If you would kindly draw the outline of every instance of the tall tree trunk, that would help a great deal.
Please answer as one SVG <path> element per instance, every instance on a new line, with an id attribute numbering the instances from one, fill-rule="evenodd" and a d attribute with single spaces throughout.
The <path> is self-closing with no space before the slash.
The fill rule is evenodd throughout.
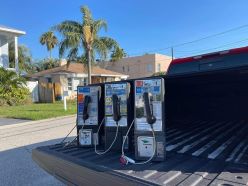
<path id="1" fill-rule="evenodd" d="M 51 49 L 49 50 L 50 60 L 52 59 L 52 50 Z"/>
<path id="2" fill-rule="evenodd" d="M 87 60 L 88 74 L 88 84 L 91 84 L 91 50 L 89 49 L 87 49 Z"/>

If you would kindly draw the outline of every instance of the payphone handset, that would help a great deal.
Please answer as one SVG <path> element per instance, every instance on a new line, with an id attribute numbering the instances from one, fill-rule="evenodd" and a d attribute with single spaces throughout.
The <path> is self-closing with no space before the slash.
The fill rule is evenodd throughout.
<path id="1" fill-rule="evenodd" d="M 89 112 L 88 114 L 89 108 L 88 110 L 89 104 L 91 101 L 91 97 L 88 95 L 86 95 L 84 99 L 83 115 L 84 124 L 85 122 L 89 117 Z"/>
<path id="2" fill-rule="evenodd" d="M 156 118 L 153 114 L 153 106 L 151 100 L 152 97 L 150 96 L 152 95 L 147 92 L 144 92 L 143 95 L 144 102 L 146 114 L 146 117 L 147 123 L 151 125 L 155 123 L 156 122 Z"/>
<path id="3" fill-rule="evenodd" d="M 117 122 L 121 119 L 120 107 L 120 104 L 121 98 L 117 98 L 119 97 L 115 94 L 112 95 L 113 109 L 113 119 L 116 123 Z"/>

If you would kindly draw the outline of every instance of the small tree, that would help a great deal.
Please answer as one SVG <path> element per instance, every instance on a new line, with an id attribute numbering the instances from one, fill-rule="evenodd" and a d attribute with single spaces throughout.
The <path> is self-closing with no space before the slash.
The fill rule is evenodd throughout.
<path id="1" fill-rule="evenodd" d="M 165 71 L 161 72 L 157 72 L 152 75 L 153 76 L 159 76 L 166 75 L 167 72 Z"/>
<path id="2" fill-rule="evenodd" d="M 26 84 L 26 80 L 22 77 L 16 74 L 16 72 L 8 70 L 5 70 L 5 69 L 1 67 L 0 70 L 0 105 L 15 105 L 24 103 L 30 98 L 29 95 L 30 95 L 29 91 L 25 86 Z"/>
<path id="3" fill-rule="evenodd" d="M 119 47 L 115 48 L 112 52 L 111 57 L 111 61 L 113 61 L 114 62 L 119 60 L 127 56 L 127 55 L 124 50 L 125 49 L 123 49 Z"/>
<path id="4" fill-rule="evenodd" d="M 52 57 L 52 49 L 58 44 L 58 40 L 57 38 L 52 31 L 48 31 L 48 32 L 43 33 L 40 38 L 40 42 L 42 45 L 46 45 L 47 49 L 49 52 L 50 60 Z"/>
<path id="5" fill-rule="evenodd" d="M 45 70 L 54 68 L 59 66 L 59 60 L 57 59 L 42 59 L 44 60 L 39 60 L 35 62 L 33 66 L 34 66 L 35 70 L 38 72 Z"/>
<path id="6" fill-rule="evenodd" d="M 19 45 L 18 48 L 18 61 L 19 69 L 28 73 L 33 73 L 34 71 L 32 63 L 32 56 L 28 47 L 24 45 Z M 9 45 L 9 60 L 10 66 L 12 69 L 15 65 L 15 55 L 14 44 L 12 41 Z"/>

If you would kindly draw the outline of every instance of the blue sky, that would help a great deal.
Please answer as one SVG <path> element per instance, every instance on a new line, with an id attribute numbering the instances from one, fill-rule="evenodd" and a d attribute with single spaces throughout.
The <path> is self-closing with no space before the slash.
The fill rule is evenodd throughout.
<path id="1" fill-rule="evenodd" d="M 81 14 L 79 10 L 81 5 L 88 5 L 92 12 L 95 19 L 102 18 L 108 22 L 108 33 L 101 32 L 102 35 L 106 35 L 116 39 L 124 50 L 131 56 L 141 55 L 145 53 L 155 53 L 169 54 L 171 50 L 163 48 L 190 41 L 237 27 L 248 24 L 248 0 L 233 1 L 229 0 L 207 0 L 203 1 L 197 0 L 186 0 L 188 1 L 177 0 L 101 0 L 10 0 L 6 1 L 2 0 L 1 5 L 0 20 L 0 24 L 26 31 L 26 35 L 20 38 L 19 42 L 29 47 L 34 59 L 47 57 L 48 53 L 46 47 L 39 45 L 39 38 L 42 33 L 49 30 L 50 27 L 65 20 L 81 20 Z M 180 57 L 229 48 L 248 45 L 248 26 L 241 29 L 194 43 L 174 48 L 176 58 Z M 58 49 L 53 50 L 53 57 L 58 57 Z M 246 40 L 241 42 L 236 41 Z M 220 46 L 227 45 L 224 47 Z"/>

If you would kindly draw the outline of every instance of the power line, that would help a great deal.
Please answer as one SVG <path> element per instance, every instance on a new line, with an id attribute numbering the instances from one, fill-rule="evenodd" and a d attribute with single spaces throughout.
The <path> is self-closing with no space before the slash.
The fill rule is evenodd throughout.
<path id="1" fill-rule="evenodd" d="M 222 48 L 226 46 L 230 46 L 230 45 L 238 43 L 244 41 L 248 41 L 248 37 L 247 39 L 245 39 L 238 41 L 230 43 L 228 43 L 224 45 L 219 46 L 214 48 L 204 49 L 205 50 L 200 50 L 197 52 L 195 52 L 199 54 L 196 55 L 201 55 L 199 53 L 205 51 L 214 50 L 215 49 Z M 188 57 L 186 55 L 181 55 L 183 56 L 175 57 L 174 55 L 174 60 L 175 58 L 179 58 Z M 167 59 L 164 59 L 160 60 L 155 61 L 157 62 L 163 62 L 167 61 Z M 189 55 L 192 56 L 197 56 L 195 55 Z M 175 54 L 175 51 L 174 52 Z"/>
<path id="2" fill-rule="evenodd" d="M 191 51 L 176 51 L 180 53 L 181 52 L 189 52 L 190 55 L 191 54 L 197 54 L 208 51 L 214 50 L 228 46 L 232 45 L 246 41 L 248 41 L 248 38 L 241 40 L 235 42 L 229 43 L 222 45 L 221 45 L 217 47 L 207 49 L 201 50 L 195 50 L 190 52 Z M 180 57 L 187 56 L 185 55 L 181 55 L 183 56 L 178 56 Z"/>
<path id="3" fill-rule="evenodd" d="M 204 40 L 214 37 L 225 34 L 231 32 L 247 27 L 248 27 L 248 24 L 246 24 L 241 26 L 240 26 L 224 31 L 214 34 L 207 36 L 197 39 L 191 41 L 178 44 L 170 46 L 164 48 L 156 49 L 148 51 L 138 53 L 134 53 L 130 56 L 134 55 L 148 53 L 158 52 L 159 51 L 166 50 L 177 47 L 183 46 L 189 44 L 190 44 Z"/>

